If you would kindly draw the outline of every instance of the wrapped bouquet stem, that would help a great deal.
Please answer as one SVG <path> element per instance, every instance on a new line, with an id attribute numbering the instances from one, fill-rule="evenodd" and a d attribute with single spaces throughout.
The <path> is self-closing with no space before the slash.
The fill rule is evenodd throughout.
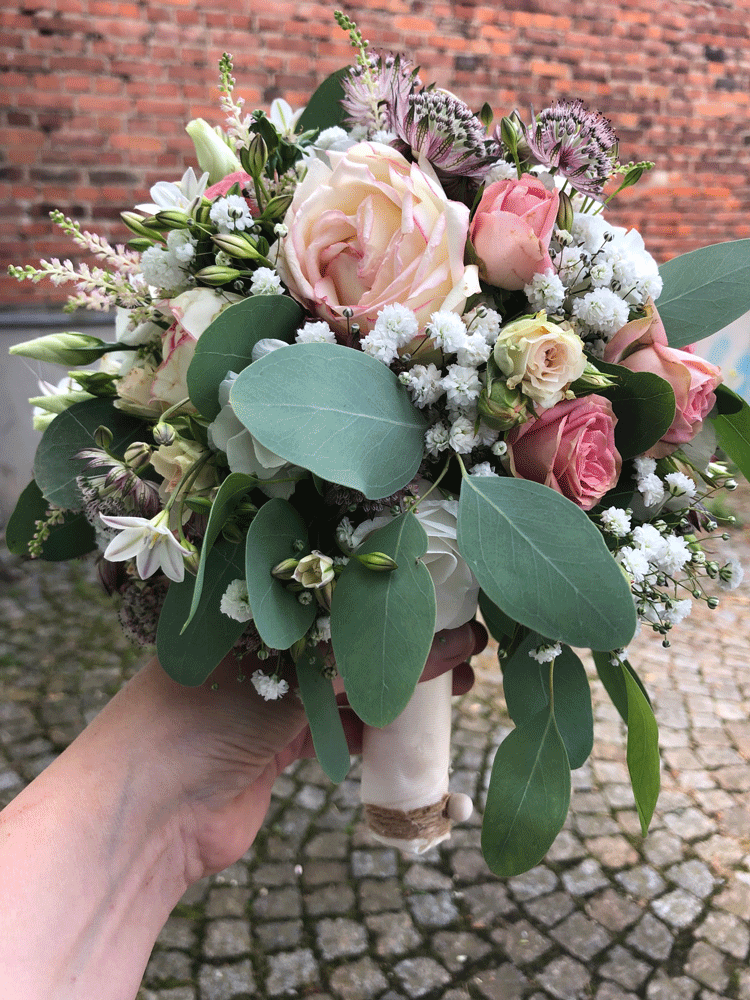
<path id="1" fill-rule="evenodd" d="M 609 223 L 606 205 L 654 164 L 621 162 L 612 124 L 579 101 L 556 101 L 535 115 L 476 113 L 453 94 L 422 82 L 406 57 L 372 51 L 347 15 L 335 15 L 356 49 L 353 65 L 325 80 L 299 114 L 282 101 L 248 114 L 235 96 L 231 56 L 220 61 L 224 133 L 201 121 L 189 124 L 199 166 L 152 188 L 150 200 L 121 215 L 133 238 L 116 247 L 55 211 L 51 217 L 97 265 L 55 260 L 10 269 L 15 278 L 73 284 L 69 307 L 116 310 L 115 342 L 69 332 L 20 344 L 14 353 L 63 365 L 67 377 L 33 400 L 42 437 L 31 481 L 6 529 L 7 545 L 18 554 L 58 561 L 95 552 L 106 588 L 119 596 L 121 621 L 130 636 L 155 645 L 164 670 L 183 685 L 202 685 L 226 654 L 253 655 L 252 683 L 266 699 L 289 696 L 285 671 L 293 666 L 321 765 L 333 781 L 343 781 L 351 763 L 335 693 L 342 687 L 366 728 L 363 793 L 368 821 L 379 839 L 421 851 L 443 840 L 470 804 L 448 790 L 451 676 L 420 683 L 437 632 L 462 627 L 480 610 L 499 647 L 506 704 L 515 727 L 496 752 L 483 821 L 482 846 L 488 866 L 500 876 L 523 872 L 540 861 L 566 820 L 573 770 L 585 762 L 595 742 L 589 682 L 575 648 L 591 648 L 599 675 L 627 727 L 627 759 L 643 834 L 656 807 L 659 785 L 658 730 L 651 703 L 625 652 L 639 622 L 664 642 L 697 600 L 717 605 L 711 586 L 733 587 L 741 573 L 706 502 L 735 483 L 723 455 L 750 474 L 750 408 L 691 347 L 750 309 L 750 240 L 705 247 L 658 266 L 638 233 Z"/>

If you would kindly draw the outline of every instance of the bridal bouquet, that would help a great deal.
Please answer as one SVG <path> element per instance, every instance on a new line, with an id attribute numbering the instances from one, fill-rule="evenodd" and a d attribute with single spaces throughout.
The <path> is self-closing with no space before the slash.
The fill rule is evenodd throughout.
<path id="1" fill-rule="evenodd" d="M 225 655 L 252 656 L 251 681 L 265 699 L 285 696 L 294 671 L 321 764 L 334 781 L 350 767 L 332 679 L 367 726 L 362 793 L 371 827 L 381 839 L 420 851 L 443 839 L 469 803 L 448 793 L 451 678 L 417 684 L 434 640 L 480 613 L 498 642 L 507 708 L 516 726 L 496 753 L 481 836 L 488 865 L 499 875 L 522 872 L 540 861 L 566 820 L 572 770 L 586 762 L 594 737 L 588 677 L 574 647 L 591 648 L 598 673 L 628 728 L 627 759 L 644 834 L 655 806 L 659 783 L 657 728 L 648 697 L 625 650 L 640 624 L 665 641 L 696 600 L 718 603 L 706 583 L 735 586 L 742 571 L 714 548 L 716 522 L 704 500 L 734 483 L 716 450 L 750 471 L 750 409 L 691 347 L 750 308 L 750 240 L 704 248 L 657 267 L 639 234 L 607 222 L 607 203 L 653 165 L 619 162 L 616 136 L 608 120 L 576 100 L 495 121 L 487 104 L 476 113 L 450 92 L 424 84 L 406 58 L 372 53 L 351 20 L 336 14 L 356 50 L 356 62 L 326 80 L 300 113 L 277 99 L 267 113 L 242 109 L 228 55 L 220 62 L 224 128 L 189 122 L 200 170 L 151 188 L 151 201 L 121 215 L 134 238 L 117 248 L 56 212 L 52 219 L 99 261 L 95 267 L 56 260 L 10 270 L 18 278 L 74 285 L 68 308 L 116 309 L 115 343 L 74 332 L 38 338 L 13 352 L 64 365 L 69 375 L 32 401 L 42 435 L 33 478 L 6 529 L 13 552 L 59 561 L 97 550 L 102 580 L 120 599 L 120 620 L 130 636 L 155 645 L 164 670 L 183 684 L 200 685 Z"/>

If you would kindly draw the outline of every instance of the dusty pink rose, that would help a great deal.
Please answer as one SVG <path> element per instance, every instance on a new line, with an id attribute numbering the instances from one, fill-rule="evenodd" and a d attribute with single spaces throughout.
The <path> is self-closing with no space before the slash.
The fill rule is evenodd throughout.
<path id="1" fill-rule="evenodd" d="M 289 231 L 281 246 L 278 268 L 293 297 L 344 335 L 348 324 L 343 310 L 351 310 L 349 322 L 358 324 L 363 335 L 371 330 L 379 313 L 386 305 L 398 303 L 415 311 L 421 329 L 435 310 L 462 311 L 467 297 L 480 290 L 477 266 L 464 264 L 464 250 L 470 215 L 465 205 L 448 199 L 429 164 L 410 163 L 392 147 L 373 142 L 362 142 L 343 152 L 327 152 L 332 168 L 319 160 L 310 161 L 305 179 L 297 188 L 284 221 Z"/>
<path id="2" fill-rule="evenodd" d="M 715 403 L 715 389 L 723 381 L 722 370 L 689 351 L 669 347 L 665 330 L 654 303 L 650 299 L 646 306 L 646 315 L 628 323 L 617 332 L 606 346 L 604 361 L 619 364 L 633 371 L 654 373 L 667 381 L 674 391 L 676 408 L 674 421 L 664 436 L 648 451 L 652 457 L 660 458 L 670 454 L 679 446 L 690 441 L 701 429 L 703 421 Z"/>
<path id="3" fill-rule="evenodd" d="M 550 486 L 585 510 L 591 509 L 617 482 L 621 468 L 621 458 L 615 446 L 614 433 L 616 418 L 607 398 L 593 394 L 578 399 L 563 401 L 544 411 L 538 418 L 514 428 L 506 438 L 513 476 Z"/>
<path id="4" fill-rule="evenodd" d="M 239 183 L 241 190 L 248 189 L 253 191 L 253 177 L 242 170 L 238 170 L 229 174 L 221 180 L 207 188 L 203 196 L 210 200 L 226 195 L 227 193 L 234 184 Z M 247 199 L 252 201 L 255 205 L 254 199 Z"/>
<path id="5" fill-rule="evenodd" d="M 490 283 L 503 289 L 519 290 L 529 283 L 534 274 L 543 272 L 552 265 L 548 249 L 559 206 L 559 192 L 548 190 L 539 179 L 527 173 L 518 180 L 507 179 L 493 183 L 484 191 L 471 224 L 470 239 L 481 262 L 479 274 Z"/>

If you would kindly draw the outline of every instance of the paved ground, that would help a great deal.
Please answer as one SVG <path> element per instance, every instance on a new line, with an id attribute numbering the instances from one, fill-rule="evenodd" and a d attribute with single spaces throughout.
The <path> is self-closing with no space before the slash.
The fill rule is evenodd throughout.
<path id="1" fill-rule="evenodd" d="M 669 651 L 648 636 L 638 640 L 632 655 L 655 701 L 663 751 L 663 789 L 649 838 L 641 840 L 626 773 L 622 727 L 598 682 L 593 682 L 597 740 L 594 757 L 574 775 L 574 794 L 567 825 L 543 864 L 524 876 L 502 881 L 488 873 L 479 850 L 479 817 L 454 831 L 452 840 L 416 862 L 372 843 L 361 827 L 356 780 L 332 788 L 314 762 L 306 762 L 278 781 L 272 812 L 252 854 L 221 875 L 194 887 L 174 912 L 157 942 L 138 1000 L 236 1000 L 295 997 L 311 1000 L 394 1000 L 398 998 L 610 1000 L 750 1000 L 750 673 L 747 666 L 750 585 L 724 597 L 717 612 L 699 611 L 676 632 Z M 118 633 L 110 606 L 82 567 L 19 566 L 6 557 L 0 561 L 0 803 L 4 805 L 67 744 L 136 667 L 140 658 Z M 456 706 L 454 787 L 479 799 L 495 748 L 508 730 L 497 666 L 489 652 L 482 657 L 479 685 Z M 750 531 L 734 533 L 733 544 L 750 572 Z M 737 508 L 750 520 L 747 492 Z"/>

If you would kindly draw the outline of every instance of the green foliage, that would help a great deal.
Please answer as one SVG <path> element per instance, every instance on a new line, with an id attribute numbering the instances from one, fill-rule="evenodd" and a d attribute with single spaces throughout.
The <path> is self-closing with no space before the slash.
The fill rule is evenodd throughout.
<path id="1" fill-rule="evenodd" d="M 435 629 L 435 594 L 431 576 L 420 558 L 427 551 L 427 534 L 412 513 L 406 513 L 374 532 L 358 549 L 357 553 L 384 552 L 396 561 L 397 569 L 386 573 L 373 573 L 351 558 L 339 579 L 333 594 L 331 613 L 332 642 L 338 669 L 344 680 L 349 701 L 357 714 L 368 725 L 382 727 L 393 721 L 409 701 L 429 654 Z"/>
<path id="2" fill-rule="evenodd" d="M 308 721 L 317 758 L 323 770 L 333 782 L 340 783 L 346 776 L 350 767 L 350 755 L 331 679 L 322 674 L 323 662 L 317 649 L 308 647 L 297 661 L 296 668 L 300 694 Z"/>
<path id="3" fill-rule="evenodd" d="M 643 836 L 647 834 L 649 826 L 659 794 L 660 784 L 660 767 L 658 741 L 658 727 L 651 707 L 634 677 L 623 665 L 622 670 L 626 690 L 628 718 L 627 763 Z"/>
<path id="4" fill-rule="evenodd" d="M 611 400 L 618 422 L 615 428 L 615 442 L 622 458 L 627 459 L 642 454 L 659 441 L 672 424 L 675 414 L 675 401 L 674 392 L 668 382 L 657 375 L 649 372 L 633 372 L 621 365 L 606 363 L 597 359 L 596 367 L 603 373 L 617 377 L 616 384 L 599 392 Z"/>
<path id="5" fill-rule="evenodd" d="M 83 500 L 76 483 L 76 477 L 85 471 L 87 460 L 74 457 L 82 450 L 96 447 L 94 435 L 99 426 L 105 425 L 112 433 L 111 452 L 120 458 L 132 442 L 140 439 L 144 431 L 143 421 L 115 408 L 111 399 L 95 398 L 73 405 L 58 415 L 46 429 L 37 450 L 34 462 L 34 478 L 40 490 L 47 500 L 67 510 L 77 511 L 83 508 Z"/>
<path id="6" fill-rule="evenodd" d="M 321 131 L 336 126 L 341 126 L 344 119 L 345 113 L 340 103 L 344 96 L 344 92 L 341 81 L 348 71 L 348 66 L 336 71 L 324 80 L 312 95 L 298 121 L 296 131 L 301 132 L 315 129 Z"/>
<path id="7" fill-rule="evenodd" d="M 236 416 L 260 443 L 292 464 L 306 468 L 321 478 L 363 492 L 370 500 L 389 496 L 412 480 L 422 460 L 426 419 L 412 404 L 407 390 L 384 364 L 360 352 L 333 343 L 296 344 L 265 356 L 243 371 L 231 389 L 231 401 Z"/>
<path id="8" fill-rule="evenodd" d="M 716 432 L 719 445 L 738 467 L 746 479 L 750 479 L 750 408 L 746 401 L 735 395 L 722 394 L 717 415 L 712 417 L 712 423 Z"/>
<path id="9" fill-rule="evenodd" d="M 213 419 L 219 414 L 218 389 L 230 370 L 239 373 L 251 364 L 252 349 L 260 339 L 271 338 L 291 342 L 304 316 L 299 305 L 288 296 L 251 296 L 228 307 L 208 326 L 198 341 L 187 375 L 188 390 L 192 403 L 205 418 Z"/>
<path id="10" fill-rule="evenodd" d="M 489 867 L 497 876 L 508 877 L 523 873 L 539 863 L 561 830 L 568 812 L 571 785 L 570 770 L 564 743 L 556 725 L 554 714 L 549 705 L 526 722 L 512 731 L 499 747 L 493 764 L 482 828 L 482 852 Z"/>
<path id="11" fill-rule="evenodd" d="M 159 621 L 157 633 L 157 654 L 162 667 L 172 679 L 186 686 L 196 686 L 202 684 L 225 656 L 229 653 L 246 627 L 246 623 L 235 621 L 220 611 L 221 598 L 232 581 L 243 576 L 242 547 L 220 539 L 213 547 L 206 561 L 201 599 L 189 625 L 183 631 L 183 626 L 190 611 L 194 584 L 193 577 L 187 575 L 183 582 L 170 584 Z"/>
<path id="12" fill-rule="evenodd" d="M 465 477 L 461 488 L 458 523 L 458 546 L 490 601 L 512 619 L 546 637 L 574 646 L 609 649 L 626 646 L 634 634 L 636 620 L 629 585 L 606 547 L 602 535 L 581 509 L 546 486 L 514 478 Z M 571 553 L 585 553 L 585 559 L 573 558 Z"/>
<path id="13" fill-rule="evenodd" d="M 314 601 L 308 604 L 300 603 L 297 594 L 284 586 L 281 581 L 272 576 L 271 571 L 278 563 L 290 558 L 298 558 L 309 551 L 306 525 L 294 507 L 286 501 L 275 498 L 263 504 L 250 525 L 246 539 L 245 568 L 249 599 L 256 627 L 263 641 L 273 649 L 287 649 L 304 636 L 314 621 L 317 607 Z"/>
<path id="14" fill-rule="evenodd" d="M 682 255 L 663 264 L 659 269 L 664 285 L 657 303 L 658 310 L 665 327 L 670 347 L 681 348 L 701 340 L 720 330 L 750 310 L 750 238 L 711 245 Z"/>
<path id="15" fill-rule="evenodd" d="M 49 525 L 49 535 L 42 543 L 39 557 L 45 561 L 58 562 L 80 557 L 97 548 L 94 529 L 83 514 L 64 511 L 62 523 Z M 21 494 L 5 529 L 5 541 L 10 552 L 19 556 L 29 556 L 29 543 L 37 533 L 37 521 L 47 520 L 49 505 L 33 479 Z"/>

